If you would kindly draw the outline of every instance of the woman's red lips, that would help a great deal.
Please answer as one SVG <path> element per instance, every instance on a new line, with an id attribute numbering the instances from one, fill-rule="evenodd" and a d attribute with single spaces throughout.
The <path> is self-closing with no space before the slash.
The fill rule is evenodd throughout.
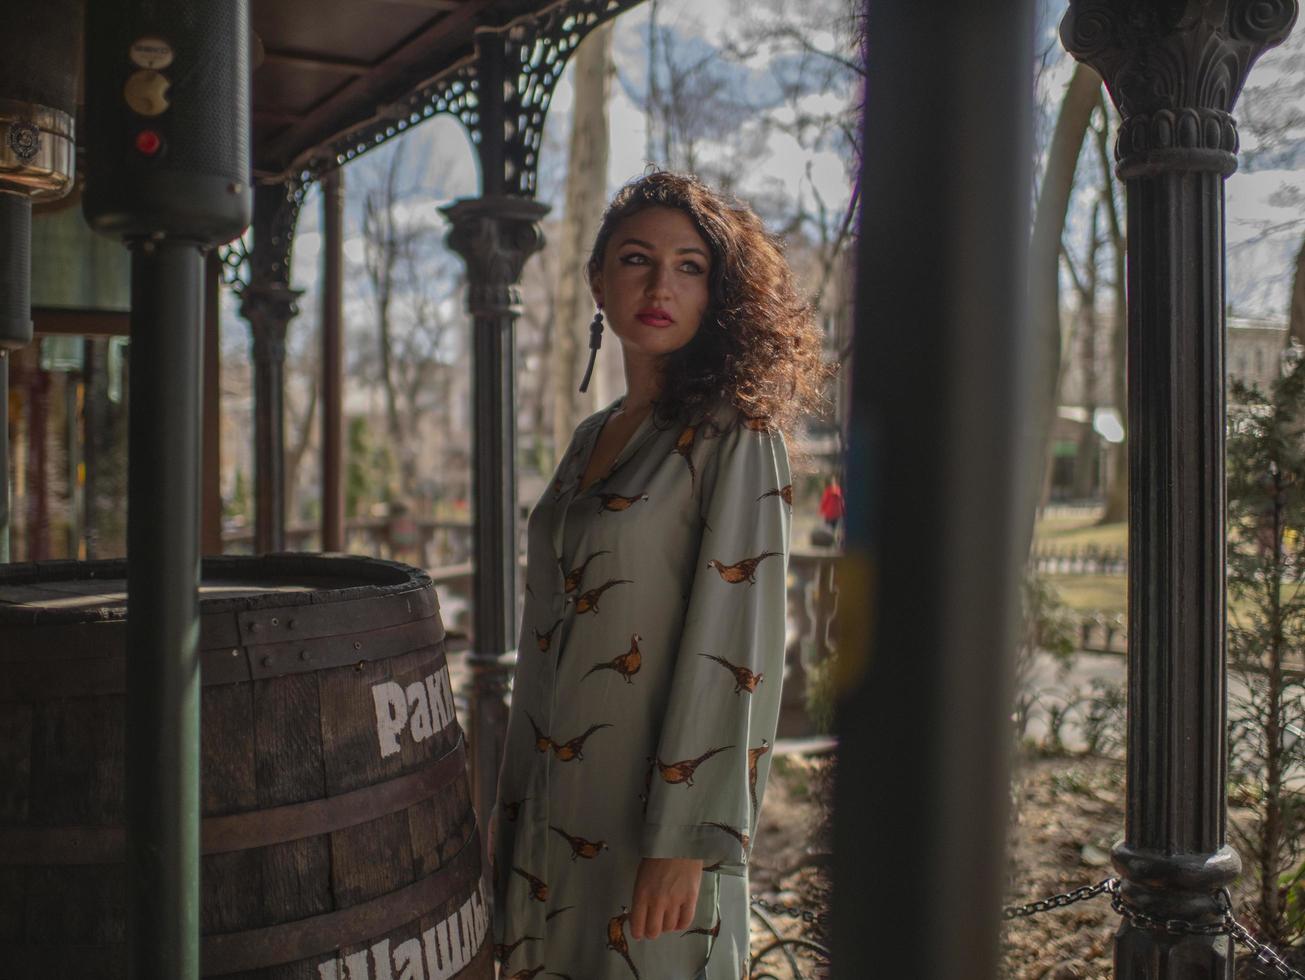
<path id="1" fill-rule="evenodd" d="M 655 326 L 668 326 L 675 321 L 664 311 L 659 309 L 647 309 L 636 312 L 636 318 L 648 325 Z"/>

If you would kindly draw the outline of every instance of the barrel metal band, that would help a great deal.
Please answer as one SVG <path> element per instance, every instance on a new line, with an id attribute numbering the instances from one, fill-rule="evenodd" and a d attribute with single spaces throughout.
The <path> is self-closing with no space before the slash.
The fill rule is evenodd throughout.
<path id="1" fill-rule="evenodd" d="M 327 798 L 225 816 L 205 818 L 201 824 L 201 851 L 204 855 L 259 848 L 334 832 L 399 812 L 428 798 L 466 772 L 465 737 L 459 725 L 455 747 L 428 766 L 400 777 Z M 125 860 L 125 829 L 121 827 L 64 827 L 44 828 L 0 827 L 0 867 L 17 865 L 36 866 L 98 865 L 119 863 Z"/>
<path id="2" fill-rule="evenodd" d="M 216 976 L 284 964 L 327 953 L 385 935 L 406 924 L 420 919 L 479 880 L 481 869 L 479 835 L 474 827 L 455 855 L 442 868 L 406 887 L 345 909 L 278 925 L 201 938 L 201 969 L 204 976 Z"/>

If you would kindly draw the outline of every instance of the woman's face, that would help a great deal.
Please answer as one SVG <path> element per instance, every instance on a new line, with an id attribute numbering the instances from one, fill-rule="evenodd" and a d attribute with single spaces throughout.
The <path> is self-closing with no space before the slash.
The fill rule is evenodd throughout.
<path id="1" fill-rule="evenodd" d="M 686 213 L 671 207 L 651 206 L 625 218 L 617 224 L 607 244 L 600 269 L 590 282 L 595 301 L 604 310 L 608 324 L 624 346 L 652 356 L 669 353 L 688 343 L 697 332 L 709 301 L 708 275 L 711 263 L 710 249 Z"/>

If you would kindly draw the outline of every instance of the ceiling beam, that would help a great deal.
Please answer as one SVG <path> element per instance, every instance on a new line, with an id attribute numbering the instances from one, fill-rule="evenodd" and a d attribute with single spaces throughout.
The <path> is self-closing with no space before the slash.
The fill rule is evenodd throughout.
<path id="1" fill-rule="evenodd" d="M 365 74 L 375 66 L 359 60 L 310 55 L 283 49 L 265 49 L 262 63 L 284 65 L 290 67 L 303 68 L 355 76 Z"/>
<path id="2" fill-rule="evenodd" d="M 450 49 L 471 43 L 473 30 L 486 10 L 494 6 L 497 0 L 465 0 L 456 6 L 455 12 L 439 17 L 378 60 L 375 67 L 366 73 L 346 79 L 338 90 L 273 139 L 256 162 L 263 167 L 289 168 L 297 157 L 355 126 L 367 113 L 361 111 L 401 97 L 405 91 L 394 91 L 400 85 L 409 91 L 436 74 L 439 66 L 446 63 Z"/>
<path id="3" fill-rule="evenodd" d="M 379 2 L 424 9 L 440 12 L 450 12 L 458 10 L 467 0 L 375 0 Z"/>

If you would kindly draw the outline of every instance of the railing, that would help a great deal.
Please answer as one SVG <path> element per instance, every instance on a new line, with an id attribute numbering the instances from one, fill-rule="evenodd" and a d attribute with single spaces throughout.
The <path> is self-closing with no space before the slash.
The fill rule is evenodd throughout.
<path id="1" fill-rule="evenodd" d="M 404 516 L 351 519 L 345 525 L 345 552 L 405 562 L 424 568 L 435 568 L 471 561 L 472 526 L 469 521 L 421 519 Z M 297 525 L 285 528 L 285 547 L 291 551 L 320 551 L 321 534 L 319 525 Z M 254 532 L 252 528 L 223 531 L 224 552 L 228 554 L 247 554 L 253 552 Z"/>
<path id="2" fill-rule="evenodd" d="M 1080 547 L 1062 547 L 1038 545 L 1033 548 L 1032 558 L 1038 572 L 1044 574 L 1126 576 L 1128 569 L 1127 548 L 1108 548 L 1092 545 Z"/>

